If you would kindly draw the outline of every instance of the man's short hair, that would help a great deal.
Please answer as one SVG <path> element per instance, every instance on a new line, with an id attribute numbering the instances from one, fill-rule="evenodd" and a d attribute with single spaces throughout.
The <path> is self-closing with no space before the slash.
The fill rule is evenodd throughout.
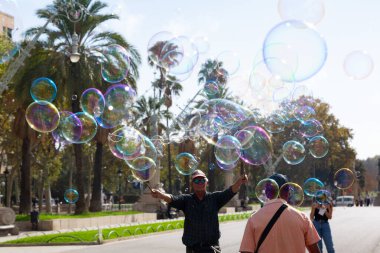
<path id="1" fill-rule="evenodd" d="M 281 186 L 288 182 L 288 178 L 284 175 L 282 174 L 276 173 L 272 175 L 269 178 L 277 182 L 279 188 L 281 188 Z"/>

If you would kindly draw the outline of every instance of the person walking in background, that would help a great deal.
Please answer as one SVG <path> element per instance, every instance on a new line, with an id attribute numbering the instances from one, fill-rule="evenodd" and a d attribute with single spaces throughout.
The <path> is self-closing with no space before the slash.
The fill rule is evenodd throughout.
<path id="1" fill-rule="evenodd" d="M 285 200 L 280 197 L 276 199 L 268 200 L 263 207 L 251 216 L 247 222 L 240 248 L 240 252 L 244 253 L 248 252 L 252 253 L 256 252 L 265 253 L 305 253 L 306 247 L 310 253 L 320 253 L 318 246 L 320 239 L 316 230 L 311 221 L 307 215 L 288 205 Z M 278 183 L 279 189 L 283 185 L 288 182 L 287 177 L 281 174 L 275 174 L 269 177 Z"/>
<path id="2" fill-rule="evenodd" d="M 247 182 L 247 176 L 243 175 L 230 187 L 223 191 L 212 192 L 212 193 L 206 191 L 207 184 L 208 180 L 205 174 L 200 170 L 195 170 L 191 176 L 192 182 L 191 184 L 193 193 L 189 194 L 183 194 L 174 196 L 170 194 L 166 194 L 154 188 L 151 193 L 153 197 L 161 199 L 168 203 L 173 207 L 183 211 L 185 215 L 184 230 L 182 240 L 183 244 L 186 245 L 186 253 L 208 253 L 221 252 L 219 245 L 220 232 L 219 227 L 218 212 L 239 190 L 241 185 Z"/>
<path id="3" fill-rule="evenodd" d="M 370 205 L 370 197 L 368 191 L 366 192 L 365 203 L 367 207 Z"/>
<path id="4" fill-rule="evenodd" d="M 332 236 L 330 226 L 328 220 L 332 218 L 333 209 L 333 205 L 330 203 L 326 205 L 322 205 L 316 202 L 313 202 L 310 217 L 313 221 L 313 223 L 321 239 L 318 243 L 320 249 L 323 251 L 322 239 L 326 246 L 327 252 L 330 253 L 334 253 L 335 251 L 333 245 Z"/>

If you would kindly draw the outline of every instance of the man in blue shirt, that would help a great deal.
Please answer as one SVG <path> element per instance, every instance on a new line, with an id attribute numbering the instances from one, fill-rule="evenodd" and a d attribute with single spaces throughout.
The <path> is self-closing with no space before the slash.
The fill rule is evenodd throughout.
<path id="1" fill-rule="evenodd" d="M 219 209 L 225 205 L 239 190 L 241 185 L 247 182 L 247 175 L 243 175 L 230 187 L 223 191 L 212 192 L 212 193 L 206 191 L 207 184 L 208 180 L 205 174 L 200 170 L 195 170 L 191 176 L 193 193 L 174 196 L 170 194 L 166 194 L 158 190 L 152 190 L 152 196 L 163 200 L 168 203 L 173 207 L 183 211 L 185 215 L 184 230 L 182 240 L 184 245 L 186 245 L 186 253 L 209 253 L 220 252 L 219 242 L 220 234 L 218 216 Z"/>

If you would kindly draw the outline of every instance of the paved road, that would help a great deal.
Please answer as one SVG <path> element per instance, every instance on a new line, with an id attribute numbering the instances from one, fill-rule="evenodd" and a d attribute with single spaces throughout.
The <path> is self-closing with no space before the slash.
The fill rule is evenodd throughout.
<path id="1" fill-rule="evenodd" d="M 350 208 L 340 207 L 334 208 L 334 216 L 331 224 L 336 253 L 380 253 L 380 207 L 354 207 Z M 145 252 L 172 253 L 185 252 L 184 248 L 181 242 L 182 231 L 168 232 L 109 243 L 97 246 L 82 246 L 48 247 L 30 247 L 27 249 L 23 247 L 13 248 L 0 248 L 0 252 L 13 253 L 19 253 L 23 252 L 34 253 L 80 253 L 84 252 L 99 253 L 106 253 L 110 252 L 115 253 L 138 253 Z M 238 222 L 228 222 L 221 225 L 222 236 L 221 241 L 223 253 L 237 253 L 246 221 L 240 221 Z"/>

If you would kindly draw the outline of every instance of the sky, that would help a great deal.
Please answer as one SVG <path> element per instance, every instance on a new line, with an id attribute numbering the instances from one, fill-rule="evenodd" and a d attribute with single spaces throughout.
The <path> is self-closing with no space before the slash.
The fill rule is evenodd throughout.
<path id="1" fill-rule="evenodd" d="M 248 85 L 249 76 L 255 62 L 263 47 L 263 43 L 269 31 L 283 20 L 286 7 L 298 6 L 303 2 L 313 6 L 305 16 L 317 15 L 321 20 L 315 24 L 315 30 L 324 37 L 327 48 L 327 58 L 319 72 L 307 80 L 295 83 L 296 85 L 306 87 L 307 93 L 331 105 L 331 112 L 339 119 L 340 124 L 352 130 L 354 137 L 351 144 L 355 149 L 360 160 L 380 154 L 380 70 L 377 65 L 380 61 L 380 37 L 377 32 L 380 21 L 380 0 L 336 0 L 332 1 L 306 0 L 196 0 L 189 1 L 173 0 L 104 0 L 109 6 L 106 11 L 120 15 L 120 20 L 111 22 L 98 29 L 118 31 L 133 45 L 137 48 L 143 58 L 138 85 L 138 94 L 151 94 L 150 84 L 154 77 L 153 70 L 146 62 L 148 41 L 158 32 L 167 31 L 177 35 L 183 35 L 190 38 L 203 37 L 207 38 L 209 48 L 207 52 L 201 54 L 190 78 L 182 82 L 184 90 L 179 98 L 174 97 L 174 105 L 177 111 L 201 88 L 196 79 L 199 67 L 206 59 L 214 59 L 224 52 L 235 52 L 239 63 L 239 68 L 233 76 L 229 87 L 235 95 L 242 96 L 243 86 Z M 373 69 L 366 78 L 354 80 L 345 72 L 343 67 L 346 57 L 355 50 L 365 50 L 368 56 L 373 62 Z M 18 10 L 17 14 L 25 28 L 44 24 L 35 15 L 36 10 L 44 7 L 52 2 L 47 0 L 32 1 L 28 0 L 4 0 L 14 2 Z"/>

